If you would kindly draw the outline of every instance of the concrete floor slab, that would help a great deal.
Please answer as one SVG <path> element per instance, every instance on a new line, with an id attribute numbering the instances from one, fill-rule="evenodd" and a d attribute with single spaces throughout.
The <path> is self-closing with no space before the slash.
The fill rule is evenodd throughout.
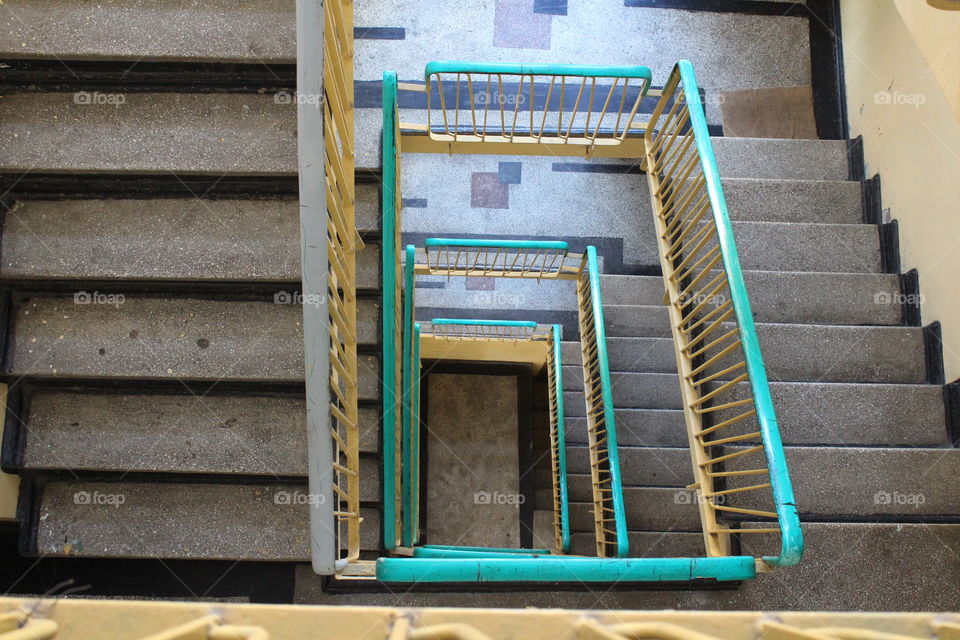
<path id="1" fill-rule="evenodd" d="M 427 415 L 427 501 L 425 539 L 431 543 L 470 546 L 520 547 L 519 491 L 520 485 L 518 443 L 518 403 L 516 378 L 503 376 L 446 374 L 431 374 L 428 378 L 430 402 Z"/>

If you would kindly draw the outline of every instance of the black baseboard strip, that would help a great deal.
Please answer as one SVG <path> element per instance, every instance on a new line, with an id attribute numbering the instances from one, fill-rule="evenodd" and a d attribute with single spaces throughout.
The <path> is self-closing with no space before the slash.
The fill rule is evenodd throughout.
<path id="1" fill-rule="evenodd" d="M 847 154 L 848 160 L 848 180 L 853 181 L 862 181 L 866 179 L 865 170 L 865 161 L 863 147 L 863 139 L 861 135 L 856 138 L 852 139 L 846 141 Z"/>
<path id="2" fill-rule="evenodd" d="M 900 292 L 902 304 L 902 316 L 901 325 L 906 326 L 917 327 L 921 326 L 921 313 L 918 270 L 912 269 L 906 273 L 899 274 L 899 278 Z"/>
<path id="3" fill-rule="evenodd" d="M 898 224 L 896 220 L 879 225 L 881 262 L 883 272 L 889 274 L 899 274 L 901 269 L 899 242 Z"/>
<path id="4" fill-rule="evenodd" d="M 943 394 L 945 409 L 945 416 L 946 428 L 949 440 L 953 447 L 960 447 L 960 378 L 948 384 L 945 384 L 943 388 Z"/>
<path id="5" fill-rule="evenodd" d="M 871 178 L 861 181 L 861 194 L 863 222 L 866 224 L 874 224 L 879 225 L 883 223 L 882 217 L 882 207 L 881 180 L 879 175 L 876 175 Z"/>
<path id="6" fill-rule="evenodd" d="M 941 325 L 936 321 L 924 327 L 923 326 L 924 347 L 927 378 L 927 383 L 937 385 L 941 385 L 945 384 L 945 377 Z"/>

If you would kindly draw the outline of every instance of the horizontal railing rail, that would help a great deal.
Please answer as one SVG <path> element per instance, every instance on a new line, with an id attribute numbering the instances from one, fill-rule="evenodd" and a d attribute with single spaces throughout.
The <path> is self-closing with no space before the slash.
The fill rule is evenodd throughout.
<path id="1" fill-rule="evenodd" d="M 675 347 L 694 472 L 707 556 L 730 556 L 732 535 L 740 536 L 742 550 L 749 549 L 744 534 L 779 534 L 780 546 L 776 553 L 761 558 L 768 565 L 793 565 L 801 560 L 803 537 L 767 377 L 720 180 L 692 65 L 682 60 L 673 69 L 645 134 L 647 169 Z M 730 526 L 736 520 L 772 521 L 775 526 Z"/>
<path id="2" fill-rule="evenodd" d="M 529 340 L 538 337 L 543 339 L 547 336 L 543 333 L 537 334 L 538 325 L 534 321 L 514 321 L 471 319 L 445 319 L 439 318 L 431 320 L 431 333 L 438 338 L 463 339 Z"/>
<path id="3" fill-rule="evenodd" d="M 389 550 L 395 549 L 402 541 L 402 447 L 403 433 L 402 316 L 400 309 L 403 299 L 403 278 L 400 268 L 401 243 L 400 238 L 402 201 L 400 187 L 400 146 L 397 104 L 397 82 L 395 72 L 385 72 L 383 78 L 382 192 L 382 245 L 381 249 L 382 279 L 381 339 L 383 350 L 382 366 L 383 438 L 383 488 L 384 510 L 383 525 L 384 547 Z"/>
<path id="4" fill-rule="evenodd" d="M 638 133 L 635 120 L 642 101 L 650 86 L 651 74 L 649 68 L 641 66 L 592 66 L 537 64 L 506 64 L 448 61 L 439 61 L 426 64 L 424 76 L 426 84 L 428 120 L 426 131 L 433 140 L 452 143 L 493 143 L 500 142 L 580 146 L 588 148 L 621 144 L 627 136 Z"/>
<path id="5" fill-rule="evenodd" d="M 419 267 L 421 273 L 434 275 L 485 277 L 507 277 L 541 279 L 560 278 L 575 279 L 581 257 L 569 254 L 567 242 L 558 241 L 521 241 L 474 239 L 428 238 L 424 244 L 426 262 Z"/>
<path id="6" fill-rule="evenodd" d="M 600 283 L 600 275 L 596 247 L 588 246 L 577 282 L 578 310 L 591 473 L 597 553 L 601 557 L 626 557 L 629 551 L 612 393 Z"/>
<path id="7" fill-rule="evenodd" d="M 555 551 L 565 555 L 570 550 L 569 496 L 566 459 L 564 395 L 562 374 L 561 325 L 553 325 L 550 334 L 547 362 L 548 396 L 550 431 L 549 435 L 551 458 L 553 505 L 553 520 Z"/>

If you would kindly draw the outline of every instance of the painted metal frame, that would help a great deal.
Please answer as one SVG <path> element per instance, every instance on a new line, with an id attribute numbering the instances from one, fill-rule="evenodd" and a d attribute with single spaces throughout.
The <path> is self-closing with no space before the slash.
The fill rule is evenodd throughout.
<path id="1" fill-rule="evenodd" d="M 795 565 L 803 554 L 803 536 L 766 373 L 726 204 L 693 69 L 690 61 L 680 60 L 672 71 L 645 135 L 647 152 L 645 157 L 676 352 L 695 479 L 708 557 L 730 554 L 730 537 L 751 533 L 780 533 L 780 553 L 761 557 L 766 566 Z M 725 527 L 717 520 L 720 512 L 775 520 L 777 528 Z M 775 511 L 721 504 L 728 498 L 745 498 L 770 489 Z M 724 489 L 717 481 L 733 481 L 764 474 L 770 481 Z M 764 468 L 755 470 L 743 461 L 762 453 Z M 749 398 L 736 396 L 743 383 L 749 385 Z M 721 456 L 711 453 L 717 447 L 722 447 Z M 755 420 L 758 429 L 749 428 Z"/>
<path id="2" fill-rule="evenodd" d="M 587 154 L 600 147 L 621 146 L 629 135 L 636 132 L 635 119 L 641 103 L 649 88 L 652 75 L 649 68 L 641 66 L 588 66 L 545 64 L 524 64 L 439 61 L 427 63 L 424 73 L 424 90 L 427 96 L 427 124 L 419 130 L 433 141 L 452 145 L 491 144 L 503 143 L 558 147 L 580 147 Z M 537 77 L 548 84 L 543 109 L 535 108 Z M 434 125 L 433 83 L 437 88 L 442 124 Z M 505 95 L 504 77 L 518 80 L 516 94 Z M 454 86 L 453 104 L 449 105 L 443 85 L 445 75 Z M 576 91 L 575 102 L 564 114 L 569 89 L 571 97 Z M 616 119 L 612 127 L 602 128 L 607 114 Z M 598 85 L 598 80 L 613 80 L 609 86 Z M 631 88 L 637 95 L 627 102 Z M 549 111 L 552 105 L 558 106 L 554 112 Z M 574 80 L 568 88 L 568 80 Z"/>
<path id="3" fill-rule="evenodd" d="M 584 387 L 593 496 L 597 555 L 602 558 L 613 556 L 623 558 L 629 554 L 629 546 L 623 497 L 612 391 L 607 350 L 598 258 L 595 246 L 588 246 L 577 282 L 578 312 Z"/>
<path id="4" fill-rule="evenodd" d="M 426 262 L 417 266 L 417 273 L 431 275 L 549 279 L 575 279 L 580 257 L 568 253 L 568 244 L 562 241 L 538 241 L 440 238 L 427 238 L 424 244 Z"/>
<path id="5" fill-rule="evenodd" d="M 571 538 L 569 520 L 569 494 L 567 474 L 564 398 L 561 344 L 561 326 L 556 324 L 551 327 L 547 364 L 549 417 L 550 423 L 549 436 L 551 455 L 554 542 L 557 553 L 564 554 L 569 553 Z"/>
<path id="6" fill-rule="evenodd" d="M 402 322 L 400 308 L 402 301 L 402 275 L 400 271 L 400 237 L 402 200 L 400 190 L 400 157 L 397 98 L 397 81 L 395 72 L 384 72 L 383 79 L 382 192 L 381 252 L 382 274 L 381 342 L 383 347 L 382 368 L 382 388 L 383 416 L 382 423 L 384 466 L 383 485 L 384 507 L 383 528 L 383 543 L 386 550 L 393 550 L 401 543 L 402 531 L 402 445 L 403 433 Z"/>

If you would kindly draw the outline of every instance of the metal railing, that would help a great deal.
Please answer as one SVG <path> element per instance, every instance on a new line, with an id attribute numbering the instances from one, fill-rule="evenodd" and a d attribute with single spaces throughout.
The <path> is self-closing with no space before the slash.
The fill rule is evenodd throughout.
<path id="1" fill-rule="evenodd" d="M 353 8 L 350 0 L 328 0 L 324 5 L 324 131 L 329 271 L 327 284 L 330 344 L 329 349 L 331 401 L 330 408 L 330 432 L 333 442 L 333 487 L 338 548 L 339 552 L 338 569 L 360 557 L 360 487 L 358 393 L 356 281 L 356 251 L 363 246 L 356 231 L 355 215 L 354 159 L 355 155 L 353 93 Z"/>
<path id="2" fill-rule="evenodd" d="M 581 257 L 569 254 L 567 242 L 558 241 L 524 241 L 472 239 L 428 238 L 425 242 L 426 264 L 421 266 L 421 272 L 430 275 L 527 278 L 542 279 L 575 278 Z"/>
<path id="3" fill-rule="evenodd" d="M 550 333 L 547 360 L 548 398 L 550 427 L 549 436 L 551 457 L 553 508 L 553 521 L 555 549 L 559 553 L 568 553 L 570 548 L 569 497 L 566 463 L 565 422 L 563 391 L 561 343 L 561 325 L 553 325 Z"/>
<path id="4" fill-rule="evenodd" d="M 402 450 L 401 490 L 402 542 L 403 547 L 412 547 L 419 539 L 419 476 L 420 454 L 419 436 L 420 430 L 419 407 L 420 385 L 420 324 L 415 321 L 415 247 L 409 244 L 405 249 L 403 311 L 402 379 L 403 383 Z"/>
<path id="5" fill-rule="evenodd" d="M 438 319 L 431 320 L 431 332 L 435 337 L 443 339 L 503 340 L 526 340 L 534 338 L 538 327 L 537 323 L 532 321 L 515 321 L 468 319 Z M 542 338 L 547 337 L 541 333 Z"/>
<path id="6" fill-rule="evenodd" d="M 382 377 L 384 473 L 383 477 L 384 517 L 383 521 L 384 547 L 389 550 L 395 549 L 401 542 L 402 528 L 402 449 L 403 431 L 402 320 L 400 309 L 403 297 L 403 277 L 399 268 L 401 249 L 400 235 L 402 199 L 400 189 L 400 145 L 398 122 L 396 73 L 385 72 L 383 78 L 382 192 L 382 245 L 381 249 L 382 271 L 382 317 L 381 337 L 383 348 Z"/>
<path id="7" fill-rule="evenodd" d="M 803 538 L 770 391 L 720 180 L 691 63 L 682 60 L 674 67 L 645 134 L 647 169 L 678 366 L 685 415 L 697 489 L 707 556 L 730 556 L 732 535 L 777 533 L 781 536 L 779 553 L 762 557 L 767 565 L 793 565 L 802 558 Z M 734 528 L 719 521 L 721 517 L 773 521 L 774 527 Z M 773 509 L 759 508 L 757 502 L 769 502 L 772 493 Z"/>
<path id="8" fill-rule="evenodd" d="M 642 101 L 650 85 L 651 73 L 647 67 L 637 66 L 612 67 L 540 64 L 500 64 L 452 61 L 439 61 L 426 64 L 424 76 L 426 85 L 428 122 L 425 130 L 433 140 L 452 143 L 518 143 L 580 146 L 587 148 L 618 145 L 631 133 L 637 134 L 635 120 Z"/>
<path id="9" fill-rule="evenodd" d="M 597 552 L 598 557 L 626 557 L 629 550 L 616 433 L 602 303 L 598 259 L 595 247 L 589 246 L 584 257 L 577 282 L 578 312 L 591 472 Z"/>

